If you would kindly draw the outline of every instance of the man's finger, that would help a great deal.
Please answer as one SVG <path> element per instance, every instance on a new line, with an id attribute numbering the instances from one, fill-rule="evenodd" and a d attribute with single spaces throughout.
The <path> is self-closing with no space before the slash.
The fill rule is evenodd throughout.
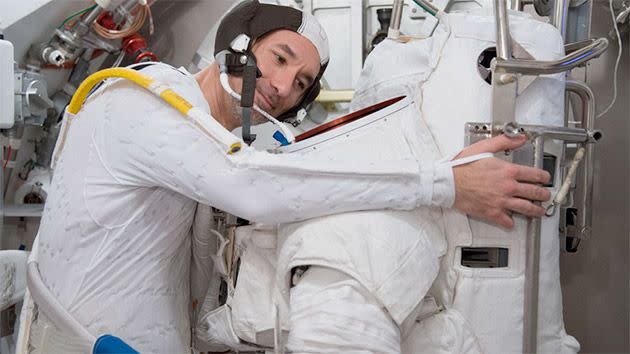
<path id="1" fill-rule="evenodd" d="M 514 176 L 518 181 L 532 183 L 545 184 L 550 182 L 551 176 L 547 171 L 532 167 L 519 165 L 516 171 L 516 175 Z"/>
<path id="2" fill-rule="evenodd" d="M 515 194 L 514 196 L 525 199 L 533 201 L 538 201 L 542 202 L 547 201 L 551 198 L 551 194 L 549 190 L 538 186 L 526 183 L 519 183 L 516 188 Z"/>
<path id="3" fill-rule="evenodd" d="M 507 213 L 502 213 L 496 220 L 490 220 L 494 222 L 498 225 L 503 227 L 507 229 L 512 229 L 514 225 L 514 222 L 511 216 Z"/>
<path id="4" fill-rule="evenodd" d="M 461 158 L 486 152 L 495 153 L 507 150 L 513 150 L 523 145 L 527 140 L 526 136 L 520 135 L 514 138 L 510 138 L 504 135 L 482 140 L 468 147 L 459 154 L 457 158 Z"/>
<path id="5" fill-rule="evenodd" d="M 510 210 L 517 213 L 527 216 L 532 217 L 541 217 L 545 214 L 545 210 L 540 206 L 536 205 L 528 200 L 517 198 L 512 198 L 508 201 L 507 201 L 505 206 Z"/>

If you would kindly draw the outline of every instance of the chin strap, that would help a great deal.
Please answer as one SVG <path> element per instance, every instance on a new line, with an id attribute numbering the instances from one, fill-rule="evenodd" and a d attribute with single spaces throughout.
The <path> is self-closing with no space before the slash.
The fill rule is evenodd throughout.
<path id="1" fill-rule="evenodd" d="M 254 100 L 256 84 L 256 80 L 260 75 L 254 55 L 249 48 L 250 44 L 250 37 L 244 34 L 240 34 L 231 42 L 231 50 L 224 50 L 217 54 L 216 58 L 220 68 L 221 73 L 240 74 L 242 77 L 242 87 L 240 101 L 240 105 L 242 109 L 242 133 L 243 141 L 249 145 L 256 139 L 256 135 L 251 133 L 251 117 Z"/>
<path id="2" fill-rule="evenodd" d="M 242 136 L 245 143 L 249 145 L 256 139 L 256 135 L 251 133 L 251 114 L 254 101 L 256 82 L 258 71 L 254 56 L 249 52 L 245 54 L 240 54 L 241 58 L 246 58 L 246 62 L 242 74 L 242 88 L 240 104 L 242 108 Z"/>

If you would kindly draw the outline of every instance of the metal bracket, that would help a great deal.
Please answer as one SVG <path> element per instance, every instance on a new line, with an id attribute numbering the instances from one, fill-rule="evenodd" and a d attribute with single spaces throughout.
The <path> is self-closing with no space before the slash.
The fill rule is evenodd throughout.
<path id="1" fill-rule="evenodd" d="M 521 59 L 512 57 L 511 37 L 509 31 L 507 8 L 505 0 L 494 0 L 497 56 L 491 65 L 493 78 L 492 86 L 493 94 L 493 118 L 490 131 L 492 135 L 497 135 L 501 132 L 513 134 L 522 129 L 534 143 L 534 167 L 541 168 L 543 163 L 544 137 L 552 137 L 560 140 L 585 143 L 590 141 L 595 133 L 586 129 L 545 127 L 528 126 L 518 127 L 515 120 L 515 104 L 518 91 L 518 74 L 527 75 L 539 75 L 566 72 L 602 54 L 608 46 L 608 42 L 604 37 L 585 44 L 559 60 L 551 61 L 539 61 L 528 59 Z M 530 218 L 528 222 L 526 254 L 523 330 L 523 353 L 537 352 L 538 295 L 538 281 L 540 248 L 540 219 Z M 554 22 L 560 23 L 560 29 L 564 34 L 564 17 Z M 562 0 L 557 7 L 566 8 L 566 0 Z"/>

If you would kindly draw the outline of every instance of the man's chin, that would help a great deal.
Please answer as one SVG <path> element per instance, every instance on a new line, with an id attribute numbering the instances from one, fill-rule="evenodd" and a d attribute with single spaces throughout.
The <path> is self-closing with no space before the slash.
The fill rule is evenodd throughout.
<path id="1" fill-rule="evenodd" d="M 262 114 L 252 108 L 251 110 L 250 121 L 250 125 L 257 125 L 265 123 L 268 121 Z M 234 100 L 233 103 L 232 110 L 232 114 L 236 116 L 241 122 L 242 124 L 243 111 L 238 101 Z"/>
<path id="2" fill-rule="evenodd" d="M 254 110 L 252 110 L 251 121 L 251 125 L 258 125 L 269 122 L 269 120 L 260 113 Z"/>

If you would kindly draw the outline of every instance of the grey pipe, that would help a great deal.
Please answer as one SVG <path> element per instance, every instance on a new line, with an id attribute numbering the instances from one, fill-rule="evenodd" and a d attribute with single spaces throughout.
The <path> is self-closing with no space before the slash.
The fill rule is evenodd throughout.
<path id="1" fill-rule="evenodd" d="M 564 44 L 565 53 L 569 54 L 570 53 L 588 46 L 596 42 L 598 40 L 595 38 L 591 38 L 587 39 L 569 43 Z"/>
<path id="2" fill-rule="evenodd" d="M 400 30 L 400 23 L 402 19 L 402 14 L 403 6 L 405 5 L 404 0 L 394 0 L 394 4 L 392 6 L 392 18 L 389 24 L 389 28 L 390 32 L 395 30 L 397 34 Z"/>
<path id="3" fill-rule="evenodd" d="M 558 60 L 546 61 L 524 60 L 520 59 L 502 60 L 496 60 L 496 68 L 502 68 L 509 72 L 530 75 L 542 75 L 558 73 L 567 71 L 581 65 L 590 60 L 600 56 L 608 48 L 608 40 L 605 38 L 600 38 L 593 41 L 589 44 L 575 51 Z M 502 0 L 494 0 L 499 2 Z"/>
<path id="4" fill-rule="evenodd" d="M 578 211 L 576 223 L 576 228 L 579 238 L 589 238 L 592 226 L 592 211 L 593 189 L 594 161 L 594 143 L 585 143 L 585 155 L 583 160 L 581 169 L 578 171 L 576 196 L 577 207 Z M 590 131 L 594 131 L 595 119 L 595 102 L 594 95 L 589 86 L 582 82 L 567 79 L 566 86 L 567 91 L 575 93 L 579 96 L 582 102 L 582 127 Z"/>
<path id="5" fill-rule="evenodd" d="M 79 22 L 75 28 L 75 32 L 79 37 L 83 37 L 89 32 L 91 27 L 93 23 L 97 18 L 99 14 L 103 11 L 102 7 L 96 4 L 95 8 L 90 11 L 88 15 Z"/>
<path id="6" fill-rule="evenodd" d="M 537 353 L 537 335 L 539 280 L 540 245 L 541 229 L 541 222 L 540 218 L 529 218 L 528 222 L 526 246 L 524 307 L 523 320 L 523 353 Z M 543 165 L 544 147 L 544 136 L 536 136 L 534 143 L 534 160 L 533 166 L 542 170 Z"/>
<path id="7" fill-rule="evenodd" d="M 88 27 L 95 21 L 97 17 L 103 10 L 102 6 L 96 5 L 96 7 L 92 10 L 90 12 L 82 21 L 84 24 L 88 25 Z"/>
<path id="8" fill-rule="evenodd" d="M 521 0 L 510 0 L 510 10 L 519 11 L 523 8 L 522 7 Z"/>
<path id="9" fill-rule="evenodd" d="M 426 0 L 413 0 L 416 2 L 426 11 L 428 12 L 435 17 L 438 13 L 440 11 L 439 8 L 430 2 Z"/>
<path id="10" fill-rule="evenodd" d="M 553 11 L 551 17 L 551 24 L 560 30 L 560 31 L 564 40 L 566 37 L 566 24 L 568 12 L 569 4 L 569 0 L 555 0 Z"/>
<path id="11" fill-rule="evenodd" d="M 509 22 L 505 0 L 494 0 L 495 21 L 496 29 L 496 39 L 497 59 L 508 60 L 512 60 L 511 45 L 511 39 L 509 31 Z"/>
<path id="12" fill-rule="evenodd" d="M 582 128 L 589 130 L 594 130 L 595 118 L 595 101 L 594 94 L 588 85 L 583 82 L 578 81 L 574 80 L 566 80 L 566 90 L 570 92 L 576 93 L 580 98 L 582 102 L 583 107 L 581 120 Z"/>
<path id="13" fill-rule="evenodd" d="M 527 132 L 529 134 L 533 137 L 542 136 L 548 138 L 561 140 L 568 143 L 586 143 L 594 140 L 592 132 L 582 128 L 577 128 L 555 127 L 549 126 L 527 125 L 523 125 Z"/>

